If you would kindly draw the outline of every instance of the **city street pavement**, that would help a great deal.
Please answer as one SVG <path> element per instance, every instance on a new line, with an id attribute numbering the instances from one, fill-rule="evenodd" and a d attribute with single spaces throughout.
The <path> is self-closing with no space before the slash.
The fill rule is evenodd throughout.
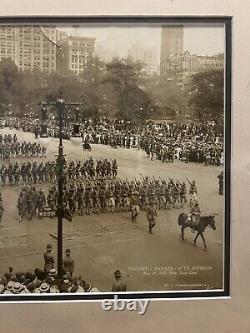
<path id="1" fill-rule="evenodd" d="M 134 149 L 113 149 L 107 146 L 99 145 L 92 145 L 92 152 L 82 151 L 80 138 L 73 138 L 69 140 L 64 140 L 64 151 L 67 160 L 81 160 L 88 157 L 99 158 L 116 158 L 118 163 L 118 177 L 122 179 L 140 178 L 140 174 L 157 178 L 168 179 L 168 177 L 182 181 L 187 179 L 196 181 L 198 189 L 198 197 L 203 215 L 215 213 L 216 225 L 216 231 L 207 228 L 205 235 L 208 251 L 204 251 L 201 239 L 197 242 L 198 246 L 194 247 L 192 243 L 195 236 L 190 230 L 186 230 L 186 243 L 180 239 L 180 229 L 177 223 L 178 215 L 183 211 L 187 212 L 189 208 L 175 209 L 160 211 L 153 235 L 148 234 L 147 223 L 145 213 L 141 211 L 136 223 L 132 223 L 129 213 L 103 214 L 79 217 L 74 217 L 72 222 L 64 221 L 64 249 L 70 248 L 75 262 L 75 273 L 82 276 L 85 280 L 103 291 L 110 291 L 114 279 L 113 275 L 114 269 L 120 269 L 127 284 L 128 290 L 137 291 L 151 290 L 218 289 L 223 288 L 223 197 L 218 195 L 218 181 L 217 177 L 222 168 L 176 161 L 172 164 L 164 164 L 159 161 L 151 161 L 146 157 L 145 152 Z M 48 243 L 53 244 L 54 254 L 56 258 L 56 241 L 57 223 L 56 219 L 45 218 L 41 220 L 35 217 L 32 221 L 24 220 L 19 224 L 16 206 L 17 198 L 20 187 L 0 186 L 5 209 L 0 230 L 0 272 L 4 273 L 11 265 L 18 271 L 32 270 L 36 267 L 43 268 L 43 254 Z M 53 138 L 39 139 L 38 142 L 47 147 L 47 158 L 53 159 L 57 153 L 58 140 Z M 35 141 L 34 134 L 1 128 L 0 133 L 17 133 L 19 140 Z M 46 184 L 40 186 L 46 189 Z"/>

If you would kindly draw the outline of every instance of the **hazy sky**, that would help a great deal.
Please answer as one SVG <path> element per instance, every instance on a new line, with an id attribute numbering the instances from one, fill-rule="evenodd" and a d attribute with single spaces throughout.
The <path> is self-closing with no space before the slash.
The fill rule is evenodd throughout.
<path id="1" fill-rule="evenodd" d="M 161 27 L 156 25 L 154 26 L 128 26 L 124 25 L 120 26 L 108 26 L 103 24 L 98 26 L 84 26 L 72 28 L 58 27 L 61 30 L 67 31 L 68 34 L 80 36 L 95 37 L 97 44 L 101 44 L 107 48 L 117 50 L 120 56 L 126 56 L 128 50 L 132 44 L 138 42 L 145 48 L 149 47 L 155 49 L 159 60 L 160 52 Z M 184 50 L 189 50 L 191 54 L 206 55 L 212 55 L 224 52 L 225 38 L 225 31 L 223 26 L 214 26 L 186 25 L 184 28 Z"/>

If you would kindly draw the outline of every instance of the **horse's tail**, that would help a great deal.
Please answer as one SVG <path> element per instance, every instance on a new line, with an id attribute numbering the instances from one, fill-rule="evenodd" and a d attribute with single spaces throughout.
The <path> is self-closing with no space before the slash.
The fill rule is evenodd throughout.
<path id="1" fill-rule="evenodd" d="M 185 213 L 181 213 L 178 218 L 178 225 L 181 226 L 183 222 Z"/>

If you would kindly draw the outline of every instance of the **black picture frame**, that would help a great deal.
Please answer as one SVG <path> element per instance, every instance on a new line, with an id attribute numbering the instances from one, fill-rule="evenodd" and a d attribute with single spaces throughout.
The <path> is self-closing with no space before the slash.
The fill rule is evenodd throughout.
<path id="1" fill-rule="evenodd" d="M 224 186 L 224 263 L 224 274 L 223 278 L 224 286 L 223 290 L 219 291 L 179 291 L 171 292 L 167 291 L 155 292 L 143 292 L 109 293 L 105 292 L 97 293 L 69 294 L 59 294 L 55 295 L 45 294 L 0 295 L 0 302 L 40 302 L 81 301 L 101 301 L 105 299 L 114 299 L 114 295 L 117 295 L 119 299 L 150 299 L 154 300 L 161 299 L 192 299 L 223 298 L 230 297 L 230 293 L 231 237 L 231 222 L 230 218 L 231 202 L 231 198 L 230 193 L 231 185 L 231 93 L 232 53 L 232 16 L 146 16 L 142 15 L 138 16 L 96 16 L 0 16 L 0 25 L 30 25 L 34 24 L 38 25 L 55 24 L 73 25 L 80 24 L 132 24 L 136 25 L 151 24 L 224 24 L 225 28 L 225 58 L 226 62 L 225 71 L 224 128 L 224 175 L 225 179 Z"/>

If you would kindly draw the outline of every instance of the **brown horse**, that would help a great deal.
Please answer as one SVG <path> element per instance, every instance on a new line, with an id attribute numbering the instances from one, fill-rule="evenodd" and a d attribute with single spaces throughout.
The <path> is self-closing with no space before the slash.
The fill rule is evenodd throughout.
<path id="1" fill-rule="evenodd" d="M 204 245 L 204 249 L 207 250 L 205 239 L 203 235 L 204 232 L 207 226 L 209 226 L 214 230 L 216 230 L 215 221 L 214 216 L 210 215 L 208 216 L 202 216 L 199 218 L 199 222 L 196 224 L 194 228 L 197 232 L 197 233 L 194 239 L 194 245 L 196 245 L 197 237 L 201 236 Z M 191 229 L 193 228 L 193 224 L 192 222 L 188 220 L 188 215 L 185 213 L 181 213 L 178 218 L 178 223 L 181 227 L 181 237 L 183 241 L 185 241 L 184 236 L 184 232 L 185 228 L 190 227 Z"/>

